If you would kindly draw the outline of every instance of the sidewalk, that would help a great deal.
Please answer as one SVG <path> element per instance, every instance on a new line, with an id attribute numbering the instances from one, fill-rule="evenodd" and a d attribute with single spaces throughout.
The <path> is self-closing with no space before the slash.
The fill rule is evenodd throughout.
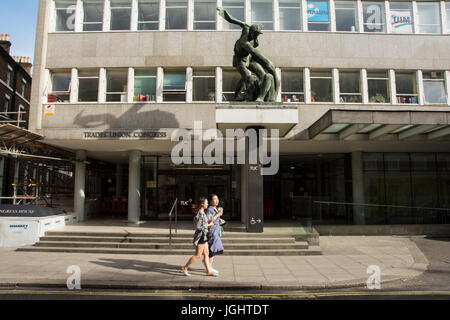
<path id="1" fill-rule="evenodd" d="M 190 270 L 192 277 L 186 277 L 181 272 L 181 267 L 188 260 L 189 256 L 163 256 L 59 253 L 15 252 L 15 248 L 0 248 L 0 287 L 22 286 L 33 287 L 66 287 L 66 282 L 69 275 L 65 272 L 70 265 L 78 265 L 81 270 L 81 288 L 114 289 L 209 289 L 214 290 L 227 289 L 254 290 L 267 289 L 290 290 L 324 289 L 365 286 L 368 278 L 367 269 L 370 265 L 380 266 L 382 283 L 413 278 L 423 273 L 427 269 L 428 261 L 415 244 L 409 238 L 382 236 L 372 237 L 356 236 L 320 237 L 320 244 L 323 250 L 323 256 L 270 256 L 266 257 L 252 256 L 219 256 L 215 259 L 214 268 L 220 271 L 219 277 L 206 277 L 202 262 L 198 260 Z"/>

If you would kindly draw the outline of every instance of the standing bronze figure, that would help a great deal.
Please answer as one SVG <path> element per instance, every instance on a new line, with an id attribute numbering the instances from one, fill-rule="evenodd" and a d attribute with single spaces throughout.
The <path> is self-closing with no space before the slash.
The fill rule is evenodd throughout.
<path id="1" fill-rule="evenodd" d="M 249 25 L 241 21 L 230 16 L 228 12 L 219 6 L 217 9 L 219 13 L 227 22 L 238 25 L 242 28 L 241 37 L 236 41 L 234 49 L 233 65 L 241 75 L 241 79 L 238 84 L 235 93 L 235 101 L 262 102 L 275 102 L 280 87 L 280 81 L 277 76 L 275 68 L 272 62 L 265 57 L 260 51 L 256 49 L 259 46 L 258 37 L 262 32 L 262 24 Z"/>

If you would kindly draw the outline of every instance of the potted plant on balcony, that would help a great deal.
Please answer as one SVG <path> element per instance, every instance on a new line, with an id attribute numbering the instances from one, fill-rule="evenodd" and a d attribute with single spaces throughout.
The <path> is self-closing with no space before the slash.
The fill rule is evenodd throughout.
<path id="1" fill-rule="evenodd" d="M 385 103 L 386 101 L 386 97 L 382 94 L 378 93 L 374 96 L 371 96 L 369 101 L 372 103 Z"/>

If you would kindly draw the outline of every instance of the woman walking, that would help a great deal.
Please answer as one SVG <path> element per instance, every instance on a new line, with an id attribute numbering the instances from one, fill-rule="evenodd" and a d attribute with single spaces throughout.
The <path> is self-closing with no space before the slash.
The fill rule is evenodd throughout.
<path id="1" fill-rule="evenodd" d="M 194 219 L 194 223 L 196 224 L 196 229 L 193 242 L 196 247 L 196 254 L 191 257 L 186 264 L 182 269 L 182 272 L 187 276 L 191 276 L 188 271 L 188 268 L 198 259 L 204 254 L 204 262 L 207 272 L 207 276 L 218 276 L 217 272 L 213 272 L 210 267 L 209 260 L 208 240 L 207 237 L 208 231 L 208 227 L 213 226 L 213 224 L 208 222 L 208 220 L 204 210 L 208 207 L 208 201 L 205 197 L 201 197 L 198 204 L 199 209 L 197 214 Z"/>
<path id="2" fill-rule="evenodd" d="M 210 267 L 213 272 L 220 273 L 212 267 L 214 256 L 222 254 L 224 250 L 220 235 L 220 227 L 226 222 L 220 218 L 223 214 L 223 209 L 218 207 L 219 203 L 219 199 L 217 195 L 213 194 L 211 198 L 211 206 L 209 206 L 206 212 L 209 222 L 213 224 L 209 229 L 210 237 L 208 241 L 209 251 L 209 263 Z"/>

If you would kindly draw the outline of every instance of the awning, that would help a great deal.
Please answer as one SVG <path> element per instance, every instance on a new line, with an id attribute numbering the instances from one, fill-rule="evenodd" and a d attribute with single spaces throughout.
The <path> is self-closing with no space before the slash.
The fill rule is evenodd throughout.
<path id="1" fill-rule="evenodd" d="M 382 111 L 360 110 L 330 110 L 306 130 L 301 136 L 307 139 L 316 140 L 439 140 L 450 140 L 450 111 Z"/>
<path id="2" fill-rule="evenodd" d="M 43 136 L 22 128 L 9 124 L 0 125 L 0 140 L 2 143 L 6 143 L 18 145 L 24 145 L 38 140 L 43 139 Z"/>

